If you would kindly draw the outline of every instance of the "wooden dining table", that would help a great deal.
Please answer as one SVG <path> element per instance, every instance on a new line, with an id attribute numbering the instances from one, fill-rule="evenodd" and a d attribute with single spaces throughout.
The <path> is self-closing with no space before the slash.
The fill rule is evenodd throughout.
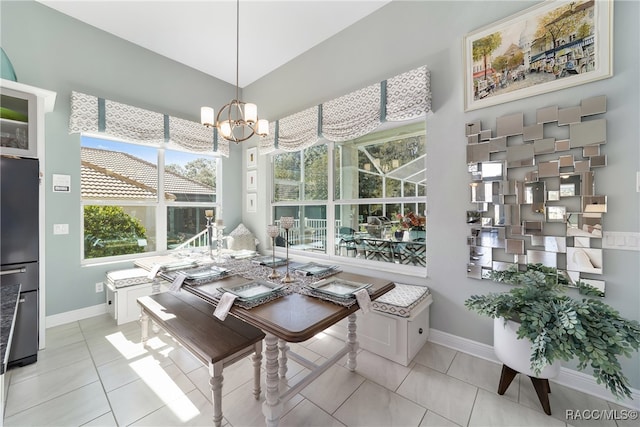
<path id="1" fill-rule="evenodd" d="M 347 355 L 347 367 L 351 372 L 356 370 L 356 354 L 358 348 L 356 330 L 356 313 L 360 308 L 357 303 L 348 307 L 312 296 L 294 292 L 249 309 L 234 304 L 229 313 L 265 332 L 266 390 L 263 410 L 267 427 L 277 426 L 283 410 L 283 404 L 294 396 L 344 356 Z M 346 344 L 334 355 L 321 364 L 317 364 L 291 351 L 287 343 L 297 343 L 306 341 L 344 318 L 348 318 L 348 335 Z M 220 294 L 218 288 L 237 285 L 251 280 L 238 276 L 230 276 L 215 282 L 201 285 L 183 285 L 183 289 L 216 306 Z M 341 272 L 331 278 L 339 278 L 347 281 L 372 284 L 369 291 L 372 301 L 395 287 L 391 281 L 373 277 L 345 272 Z M 288 358 L 293 360 L 310 370 L 309 374 L 285 391 L 279 389 L 280 379 L 286 376 Z"/>

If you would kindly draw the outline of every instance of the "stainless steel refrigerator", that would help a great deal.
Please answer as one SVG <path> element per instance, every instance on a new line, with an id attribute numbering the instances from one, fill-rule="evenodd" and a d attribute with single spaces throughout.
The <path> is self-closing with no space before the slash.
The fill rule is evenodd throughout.
<path id="1" fill-rule="evenodd" d="M 39 165 L 37 159 L 0 157 L 0 286 L 16 283 L 22 284 L 14 332 L 9 355 L 8 366 L 29 364 L 37 361 L 38 338 L 39 246 Z"/>

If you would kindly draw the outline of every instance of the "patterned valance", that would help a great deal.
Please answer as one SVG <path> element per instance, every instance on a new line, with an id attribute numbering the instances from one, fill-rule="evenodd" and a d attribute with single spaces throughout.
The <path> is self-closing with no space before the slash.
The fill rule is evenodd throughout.
<path id="1" fill-rule="evenodd" d="M 375 84 L 335 99 L 323 104 L 322 109 L 323 114 L 322 121 L 322 133 L 325 138 L 332 141 L 347 141 L 367 134 L 377 128 L 381 122 L 380 114 L 381 104 L 381 84 Z"/>
<path id="2" fill-rule="evenodd" d="M 320 107 L 316 106 L 284 118 L 279 120 L 278 133 L 278 148 L 287 151 L 297 151 L 312 145 L 318 140 L 318 113 Z"/>
<path id="3" fill-rule="evenodd" d="M 397 75 L 389 79 L 353 92 L 338 98 L 270 123 L 270 135 L 260 139 L 260 152 L 264 154 L 280 149 L 284 151 L 297 151 L 312 145 L 321 137 L 331 141 L 345 141 L 354 139 L 367 134 L 374 130 L 384 121 L 396 121 L 409 120 L 425 116 L 431 112 L 430 73 L 425 65 L 413 70 Z"/>
<path id="4" fill-rule="evenodd" d="M 199 123 L 178 118 L 120 103 L 77 92 L 72 92 L 71 99 L 71 112 L 69 126 L 69 133 L 101 133 L 114 138 L 137 142 L 158 144 L 164 142 L 172 142 L 190 151 L 199 152 L 217 152 L 224 156 L 229 157 L 229 142 L 223 139 L 218 139 L 212 128 L 207 128 Z"/>
<path id="5" fill-rule="evenodd" d="M 426 67 L 422 67 L 397 75 L 387 80 L 386 89 L 386 121 L 397 121 L 408 120 L 427 115 L 431 110 L 430 72 Z"/>

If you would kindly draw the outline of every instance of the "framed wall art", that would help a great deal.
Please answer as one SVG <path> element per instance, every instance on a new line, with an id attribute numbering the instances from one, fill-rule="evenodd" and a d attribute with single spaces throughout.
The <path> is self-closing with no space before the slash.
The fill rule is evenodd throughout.
<path id="1" fill-rule="evenodd" d="M 559 0 L 549 0 L 514 15 L 470 33 L 464 37 L 464 80 L 465 112 L 607 78 L 613 75 L 612 65 L 613 0 L 580 0 L 571 2 Z"/>
<path id="2" fill-rule="evenodd" d="M 249 193 L 248 192 L 246 201 L 247 205 L 246 210 L 247 208 L 247 212 L 257 212 L 257 193 Z"/>
<path id="3" fill-rule="evenodd" d="M 256 168 L 257 166 L 257 147 L 255 147 L 247 149 L 246 154 L 246 164 L 248 169 Z"/>
<path id="4" fill-rule="evenodd" d="M 247 171 L 247 176 L 246 174 L 247 181 L 246 186 L 248 191 L 249 190 L 257 190 L 257 170 L 249 170 L 251 171 Z"/>

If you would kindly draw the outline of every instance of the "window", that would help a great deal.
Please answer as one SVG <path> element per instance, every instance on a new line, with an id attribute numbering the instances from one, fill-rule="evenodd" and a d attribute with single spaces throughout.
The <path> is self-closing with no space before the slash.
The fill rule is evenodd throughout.
<path id="1" fill-rule="evenodd" d="M 81 201 L 83 212 L 83 259 L 92 259 L 160 251 L 177 247 L 202 232 L 206 228 L 205 209 L 216 209 L 219 205 L 216 195 L 216 175 L 218 168 L 218 157 L 175 150 L 169 143 L 162 147 L 121 142 L 98 138 L 81 136 Z"/>
<path id="2" fill-rule="evenodd" d="M 295 224 L 288 237 L 291 249 L 325 254 L 331 257 L 352 257 L 368 261 L 377 261 L 426 266 L 426 175 L 425 124 L 420 123 L 370 134 L 352 141 L 322 144 L 293 153 L 278 153 L 273 156 L 273 219 L 278 224 L 280 216 L 294 216 Z"/>

